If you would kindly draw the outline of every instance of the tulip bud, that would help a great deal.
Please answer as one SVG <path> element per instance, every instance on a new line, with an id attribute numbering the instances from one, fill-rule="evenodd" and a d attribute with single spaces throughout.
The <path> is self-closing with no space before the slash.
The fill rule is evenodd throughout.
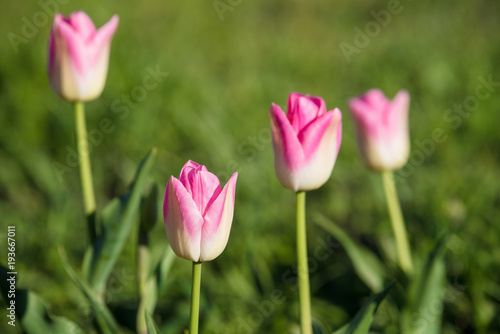
<path id="1" fill-rule="evenodd" d="M 357 130 L 359 147 L 362 155 L 368 167 L 377 171 L 390 171 L 398 169 L 404 165 L 408 159 L 410 147 L 409 141 L 408 120 L 408 116 L 410 97 L 408 92 L 404 90 L 400 90 L 392 101 L 385 97 L 382 91 L 376 89 L 372 89 L 362 96 L 358 98 L 351 99 L 349 103 L 355 122 Z"/>
<path id="2" fill-rule="evenodd" d="M 270 111 L 272 130 L 273 146 L 275 157 L 275 169 L 278 180 L 284 187 L 294 191 L 312 190 L 321 187 L 329 178 L 333 169 L 340 147 L 342 134 L 341 111 L 337 108 L 327 112 L 325 102 L 320 98 L 291 92 L 288 102 L 288 110 L 286 115 L 279 106 L 272 104 Z"/>
<path id="3" fill-rule="evenodd" d="M 208 171 L 205 166 L 196 163 L 192 161 L 188 161 L 181 170 L 179 179 L 172 176 L 167 183 L 163 210 L 166 233 L 171 247 L 177 256 L 195 262 L 212 260 L 221 254 L 227 244 L 233 219 L 235 191 L 237 177 L 237 173 L 233 174 L 223 189 L 216 176 Z"/>
<path id="4" fill-rule="evenodd" d="M 55 16 L 50 36 L 48 64 L 48 75 L 53 90 L 62 98 L 69 101 L 88 101 L 97 98 L 102 92 L 106 80 L 109 58 L 110 44 L 118 24 L 118 16 L 114 16 L 104 26 L 97 30 L 89 17 L 83 11 L 75 11 L 67 19 L 60 14 Z"/>

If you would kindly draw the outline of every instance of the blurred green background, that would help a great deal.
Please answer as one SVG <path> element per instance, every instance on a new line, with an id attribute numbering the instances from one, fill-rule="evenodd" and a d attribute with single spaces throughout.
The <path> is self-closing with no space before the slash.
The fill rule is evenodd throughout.
<path id="1" fill-rule="evenodd" d="M 444 231 L 453 232 L 446 245 L 447 283 L 454 295 L 444 302 L 443 333 L 500 333 L 500 287 L 498 277 L 500 258 L 500 135 L 497 116 L 500 109 L 500 3 L 496 1 L 294 1 L 147 1 L 143 2 L 55 0 L 45 10 L 67 14 L 77 9 L 85 10 L 99 27 L 116 13 L 121 23 L 113 40 L 107 84 L 100 99 L 86 104 L 88 131 L 98 129 L 102 119 L 112 120 L 112 133 L 97 132 L 91 155 L 98 209 L 126 190 L 138 163 L 153 145 L 159 149 L 152 179 L 163 190 L 170 175 L 177 175 L 188 158 L 205 165 L 225 183 L 232 172 L 239 171 L 234 222 L 228 245 L 221 256 L 203 267 L 201 314 L 201 333 L 289 333 L 297 331 L 298 296 L 291 279 L 295 262 L 295 197 L 275 180 L 268 111 L 272 101 L 285 108 L 289 92 L 294 91 L 323 97 L 329 109 L 339 107 L 343 113 L 343 143 L 331 179 L 320 189 L 308 194 L 308 236 L 310 253 L 323 243 L 334 241 L 314 221 L 312 213 L 321 212 L 378 255 L 390 254 L 392 236 L 379 175 L 366 170 L 359 156 L 353 127 L 346 100 L 376 86 L 392 97 L 402 87 L 411 93 L 410 127 L 413 149 L 409 164 L 398 173 L 397 185 L 415 256 L 424 258 Z M 0 76 L 0 263 L 6 264 L 6 226 L 16 225 L 18 287 L 33 289 L 49 304 L 54 314 L 66 316 L 89 329 L 89 316 L 82 296 L 60 265 L 57 245 L 64 245 L 74 266 L 79 266 L 87 241 L 77 168 L 56 172 L 54 162 L 65 165 L 69 150 L 75 149 L 72 106 L 51 92 L 46 73 L 47 41 L 53 15 L 44 14 L 44 1 L 2 1 Z M 332 331 L 350 319 L 372 293 L 357 277 L 343 248 L 334 243 L 334 251 L 311 271 L 314 319 L 325 332 Z M 160 296 L 155 318 L 165 333 L 180 333 L 188 325 L 191 263 L 176 259 L 166 292 Z M 135 236 L 133 232 L 115 271 L 116 277 L 107 299 L 114 311 L 126 317 L 136 307 L 135 264 Z M 381 306 L 373 328 L 378 332 L 396 333 L 396 314 Z M 168 245 L 162 222 L 157 223 L 152 243 L 156 257 Z M 151 69 L 169 73 L 151 91 L 139 88 Z M 382 24 L 376 23 L 377 12 L 397 8 Z M 439 143 L 431 140 L 435 129 L 442 129 L 446 139 Z M 10 330 L 3 311 L 0 330 Z M 340 45 L 356 48 L 347 58 Z M 465 104 L 463 113 L 452 111 Z M 496 82 L 485 87 L 482 80 Z"/>

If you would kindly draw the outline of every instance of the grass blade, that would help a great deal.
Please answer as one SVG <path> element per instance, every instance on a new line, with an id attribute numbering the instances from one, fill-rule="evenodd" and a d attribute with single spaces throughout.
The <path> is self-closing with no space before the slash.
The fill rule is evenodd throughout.
<path id="1" fill-rule="evenodd" d="M 388 286 L 381 292 L 371 297 L 368 302 L 367 302 L 350 322 L 332 334 L 367 334 L 373 321 L 374 315 L 378 307 L 395 283 L 395 281 Z"/>
<path id="2" fill-rule="evenodd" d="M 105 288 L 107 280 L 123 248 L 127 238 L 133 225 L 134 219 L 138 212 L 143 189 L 156 156 L 156 148 L 153 148 L 143 160 L 139 166 L 134 180 L 128 193 L 113 200 L 104 210 L 102 216 L 102 232 L 94 245 L 90 278 L 91 285 L 97 293 L 102 293 Z"/>
<path id="3" fill-rule="evenodd" d="M 335 224 L 320 214 L 317 214 L 313 217 L 316 223 L 328 232 L 342 244 L 353 264 L 355 271 L 360 279 L 374 292 L 382 290 L 384 278 L 384 267 L 375 255 L 371 251 L 357 243 L 340 228 Z"/>
<path id="4" fill-rule="evenodd" d="M 66 254 L 63 248 L 59 246 L 59 251 L 62 263 L 64 268 L 70 277 L 77 286 L 84 294 L 87 298 L 99 324 L 101 328 L 101 332 L 104 334 L 117 334 L 121 333 L 119 327 L 114 318 L 112 314 L 105 304 L 100 301 L 92 290 L 90 286 L 81 279 L 74 270 L 69 263 L 67 259 Z"/>

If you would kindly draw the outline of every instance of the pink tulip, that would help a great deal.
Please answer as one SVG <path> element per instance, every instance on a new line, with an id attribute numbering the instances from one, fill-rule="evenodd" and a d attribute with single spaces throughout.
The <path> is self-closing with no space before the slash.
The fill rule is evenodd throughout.
<path id="1" fill-rule="evenodd" d="M 385 97 L 384 93 L 377 89 L 372 89 L 362 96 L 358 98 L 351 99 L 349 103 L 356 124 L 358 136 L 358 143 L 364 160 L 371 169 L 379 171 L 388 171 L 397 169 L 403 166 L 408 159 L 410 146 L 409 141 L 408 120 L 408 116 L 410 97 L 408 92 L 404 90 L 400 90 L 392 101 Z"/>
<path id="2" fill-rule="evenodd" d="M 188 161 L 181 170 L 179 180 L 172 176 L 167 183 L 164 204 L 164 219 L 167 237 L 175 254 L 182 258 L 195 262 L 212 260 L 221 254 L 228 242 L 233 216 L 237 173 L 233 174 L 223 189 L 216 176 L 208 171 L 205 166 L 196 163 L 192 161 Z"/>
<path id="3" fill-rule="evenodd" d="M 278 179 L 283 186 L 294 191 L 311 190 L 316 189 L 323 185 L 331 175 L 340 147 L 342 134 L 341 111 L 337 108 L 327 112 L 325 102 L 320 98 L 291 92 L 288 102 L 288 111 L 286 115 L 278 105 L 272 104 L 270 111 L 272 127 L 273 146 L 275 155 L 275 170 Z"/>
<path id="4" fill-rule="evenodd" d="M 48 67 L 48 73 L 52 89 L 61 97 L 69 101 L 88 101 L 97 98 L 102 92 L 106 79 L 108 67 L 111 40 L 118 25 L 118 18 L 115 14 L 104 26 L 97 30 L 89 17 L 83 11 L 75 11 L 67 19 L 60 14 L 56 14 L 50 35 Z"/>

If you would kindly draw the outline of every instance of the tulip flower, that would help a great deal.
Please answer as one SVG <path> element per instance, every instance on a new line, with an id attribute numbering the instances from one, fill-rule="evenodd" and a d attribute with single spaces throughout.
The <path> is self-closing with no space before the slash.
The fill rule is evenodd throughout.
<path id="1" fill-rule="evenodd" d="M 179 180 L 172 176 L 167 183 L 163 210 L 166 233 L 171 247 L 176 255 L 193 262 L 192 286 L 189 334 L 198 334 L 199 320 L 199 309 L 201 274 L 202 261 L 209 261 L 220 255 L 227 244 L 233 219 L 235 192 L 237 173 L 233 174 L 222 190 L 217 176 L 207 171 L 205 166 L 196 163 L 192 161 L 188 161 L 181 170 Z"/>
<path id="2" fill-rule="evenodd" d="M 205 166 L 196 163 L 192 161 L 188 161 L 181 170 L 179 179 L 172 176 L 167 183 L 164 204 L 164 218 L 166 233 L 171 247 L 177 256 L 194 262 L 209 261 L 220 255 L 226 246 L 229 236 L 233 217 L 235 190 L 237 178 L 237 173 L 233 174 L 223 189 L 216 176 L 208 171 Z"/>
<path id="3" fill-rule="evenodd" d="M 78 151 L 80 172 L 84 209 L 87 220 L 90 243 L 92 244 L 97 236 L 98 227 L 95 214 L 96 208 L 95 198 L 89 153 L 88 134 L 86 128 L 84 102 L 95 99 L 101 94 L 106 80 L 111 39 L 118 25 L 118 16 L 114 16 L 104 26 L 97 30 L 89 17 L 83 11 L 75 11 L 67 19 L 60 14 L 55 16 L 49 40 L 48 73 L 50 83 L 54 91 L 63 99 L 74 102 L 75 120 L 76 144 Z"/>
<path id="4" fill-rule="evenodd" d="M 97 30 L 89 17 L 83 11 L 75 11 L 67 19 L 60 14 L 55 16 L 50 36 L 48 66 L 48 74 L 52 88 L 62 98 L 69 101 L 88 101 L 97 98 L 102 92 L 106 79 L 108 67 L 111 40 L 118 25 L 118 18 L 115 14 L 109 22 Z"/>
<path id="5" fill-rule="evenodd" d="M 400 90 L 392 101 L 385 97 L 382 91 L 376 89 L 372 89 L 362 96 L 358 98 L 351 99 L 349 103 L 356 124 L 358 136 L 358 143 L 363 157 L 366 163 L 371 169 L 379 171 L 390 170 L 395 170 L 403 166 L 407 161 L 409 154 L 409 147 L 408 114 L 410 97 L 408 92 L 404 90 Z"/>
<path id="6" fill-rule="evenodd" d="M 275 169 L 278 180 L 284 187 L 296 192 L 297 205 L 296 210 L 297 236 L 297 258 L 300 304 L 300 312 L 301 334 L 312 334 L 312 328 L 307 247 L 305 209 L 305 191 L 317 189 L 325 183 L 331 175 L 340 147 L 342 134 L 341 111 L 337 108 L 327 112 L 325 103 L 322 98 L 295 93 L 291 93 L 288 100 L 288 109 L 286 115 L 277 104 L 272 104 L 270 111 L 272 129 L 273 147 L 275 155 Z"/>
<path id="7" fill-rule="evenodd" d="M 400 90 L 392 101 L 385 97 L 384 93 L 377 89 L 372 89 L 360 97 L 351 99 L 349 103 L 356 124 L 358 136 L 358 142 L 361 152 L 368 167 L 374 170 L 382 172 L 382 178 L 388 209 L 391 219 L 391 223 L 396 242 L 398 260 L 400 268 L 407 274 L 411 275 L 413 271 L 413 263 L 405 225 L 396 189 L 392 172 L 405 164 L 409 155 L 409 142 L 408 117 L 410 97 L 408 91 Z"/>
<path id="8" fill-rule="evenodd" d="M 288 102 L 288 110 L 286 115 L 278 105 L 272 104 L 270 112 L 272 127 L 273 146 L 275 155 L 275 170 L 278 179 L 283 186 L 294 191 L 301 191 L 317 189 L 325 183 L 331 175 L 340 147 L 342 134 L 341 119 L 341 111 L 337 108 L 327 112 L 325 102 L 320 98 L 291 92 Z"/>

